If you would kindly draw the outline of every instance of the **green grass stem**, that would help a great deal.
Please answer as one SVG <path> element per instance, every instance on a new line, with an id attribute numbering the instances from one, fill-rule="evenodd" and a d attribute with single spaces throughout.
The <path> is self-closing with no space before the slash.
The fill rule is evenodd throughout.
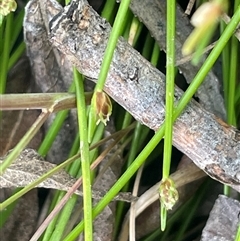
<path id="1" fill-rule="evenodd" d="M 240 239 L 240 225 L 238 225 L 238 228 L 236 236 L 234 240 L 235 241 L 239 241 Z"/>
<path id="2" fill-rule="evenodd" d="M 5 18 L 6 20 L 6 24 L 3 39 L 4 40 L 2 44 L 3 46 L 2 52 L 1 57 L 0 55 L 2 61 L 0 61 L 0 94 L 1 94 L 5 93 L 7 76 L 8 72 L 7 70 L 8 68 L 8 63 L 10 56 L 11 43 L 11 39 L 13 20 L 13 13 L 9 13 Z"/>
<path id="3" fill-rule="evenodd" d="M 230 62 L 228 88 L 227 87 L 228 92 L 227 109 L 227 120 L 230 125 L 236 126 L 236 113 L 235 109 L 236 87 L 238 79 L 237 72 L 238 74 L 239 62 L 239 43 L 236 37 L 233 35 L 231 39 L 230 46 Z M 239 5 L 240 7 L 240 0 L 235 0 L 234 5 L 234 11 L 236 11 L 238 7 Z"/>
<path id="4" fill-rule="evenodd" d="M 225 106 L 227 110 L 228 102 L 227 104 L 228 96 L 228 81 L 230 66 L 229 67 L 230 59 L 229 61 L 230 55 L 229 57 L 230 47 L 230 43 L 227 43 L 224 49 L 223 50 L 221 55 L 222 59 L 222 74 L 223 78 L 224 96 Z M 225 28 L 226 28 L 226 24 L 222 21 L 220 23 L 220 31 L 221 33 L 224 32 Z"/>
<path id="5" fill-rule="evenodd" d="M 175 17 L 176 5 L 175 0 L 168 0 L 167 3 L 167 29 L 166 44 L 167 42 L 166 51 L 166 94 L 165 121 L 166 125 L 164 143 L 164 152 L 163 167 L 163 171 L 162 180 L 166 179 L 169 175 L 171 162 L 172 144 L 173 122 L 174 95 L 175 77 L 175 65 L 174 67 L 175 59 Z"/>
<path id="6" fill-rule="evenodd" d="M 160 49 L 158 43 L 155 41 L 154 43 L 153 50 L 150 62 L 154 65 L 152 66 L 157 66 L 158 61 L 160 56 Z"/>
<path id="7" fill-rule="evenodd" d="M 14 45 L 16 44 L 17 40 L 18 39 L 20 34 L 21 34 L 23 21 L 24 17 L 24 13 L 25 13 L 24 9 L 21 9 L 19 13 L 18 12 L 17 16 L 14 16 L 13 23 L 12 27 L 13 25 L 14 27 L 12 29 L 10 45 L 10 51 L 11 53 L 14 47 L 15 47 Z M 24 42 L 23 39 L 22 42 Z"/>
<path id="8" fill-rule="evenodd" d="M 65 228 L 66 227 L 70 217 L 72 208 L 74 207 L 74 203 L 76 202 L 76 195 L 72 195 L 73 198 L 68 201 L 59 214 L 56 215 L 47 227 L 42 241 L 57 240 L 61 240 L 61 238 L 64 232 Z M 67 171 L 71 176 L 76 177 L 80 169 L 80 160 L 78 159 L 65 168 Z M 57 205 L 67 192 L 63 191 L 56 191 L 52 202 L 50 208 L 50 212 Z M 75 155 L 76 155 L 79 150 L 79 134 L 77 134 L 71 149 L 69 153 L 69 158 L 70 158 Z"/>
<path id="9" fill-rule="evenodd" d="M 13 202 L 9 205 L 3 209 L 1 209 L 0 214 L 0 229 L 2 228 L 5 223 L 8 219 L 15 207 L 17 203 L 17 200 Z M 21 189 L 17 188 L 13 191 L 12 195 L 16 194 L 16 193 Z M 0 205 L 1 207 L 1 203 Z"/>
<path id="10" fill-rule="evenodd" d="M 176 4 L 175 0 L 168 0 L 167 3 L 167 19 L 166 40 L 166 44 L 167 42 L 166 49 L 166 95 L 165 100 L 166 98 L 165 115 L 165 128 L 164 149 L 163 164 L 162 179 L 163 181 L 169 177 L 171 163 L 172 147 L 173 125 L 173 119 L 174 97 L 175 75 L 175 34 L 176 8 Z M 161 217 L 160 215 L 161 221 L 161 229 L 165 231 L 167 216 L 167 212 L 166 208 L 161 201 L 160 209 Z"/>
<path id="11" fill-rule="evenodd" d="M 20 58 L 26 49 L 26 47 L 25 42 L 22 41 L 11 54 L 11 55 L 8 62 L 8 66 L 7 70 L 9 71 Z"/>
<path id="12" fill-rule="evenodd" d="M 107 46 L 105 51 L 101 68 L 97 84 L 96 83 L 95 91 L 102 91 L 104 86 L 113 55 L 118 39 L 121 34 L 122 33 L 125 26 L 124 26 L 123 22 L 125 22 L 125 18 L 127 13 L 130 2 L 130 0 L 122 0 L 120 4 L 119 9 L 115 18 L 115 19 L 112 30 L 110 34 Z"/>
<path id="13" fill-rule="evenodd" d="M 55 224 L 55 228 L 52 234 L 50 239 L 44 239 L 47 241 L 52 241 L 61 240 L 64 233 L 64 231 L 67 226 L 71 216 L 73 210 L 76 204 L 78 197 L 75 193 L 68 201 L 61 212 L 58 216 L 58 219 Z"/>
<path id="14" fill-rule="evenodd" d="M 89 154 L 88 131 L 86 109 L 85 97 L 84 92 L 83 78 L 74 67 L 74 80 L 76 88 L 77 108 L 78 122 L 79 126 L 80 138 L 80 147 L 81 161 L 83 184 L 83 200 L 84 220 L 85 224 L 84 229 L 84 239 L 87 241 L 93 241 L 93 230 L 92 207 L 92 202 L 91 183 L 90 160 Z"/>
<path id="15" fill-rule="evenodd" d="M 103 10 L 101 14 L 101 16 L 109 21 L 110 23 L 114 21 L 115 15 L 115 9 L 117 4 L 116 1 L 108 0 L 106 0 L 106 2 L 104 6 Z"/>
<path id="16" fill-rule="evenodd" d="M 47 227 L 41 240 L 42 241 L 49 241 L 56 227 L 57 221 L 58 223 L 58 219 L 60 215 L 59 212 L 51 221 Z M 51 203 L 51 205 L 50 212 L 57 204 L 58 203 L 59 203 L 66 193 L 67 192 L 60 191 L 56 191 L 54 197 L 54 198 Z"/>

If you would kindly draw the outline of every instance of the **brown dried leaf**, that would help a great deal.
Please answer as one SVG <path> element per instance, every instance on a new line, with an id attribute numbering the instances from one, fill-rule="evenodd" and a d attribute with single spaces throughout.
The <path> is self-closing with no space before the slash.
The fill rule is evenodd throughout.
<path id="1" fill-rule="evenodd" d="M 25 149 L 21 154 L 10 166 L 2 176 L 0 176 L 0 188 L 4 188 L 23 187 L 27 185 L 36 180 L 49 171 L 57 165 L 45 161 L 35 150 L 31 149 Z M 63 170 L 61 170 L 56 174 L 47 179 L 38 185 L 38 187 L 50 188 L 54 189 L 63 190 L 68 190 L 77 180 L 73 178 Z M 2 163 L 6 157 L 2 157 L 4 158 L 0 158 L 0 163 Z"/>
<path id="2" fill-rule="evenodd" d="M 45 161 L 35 150 L 31 149 L 24 149 L 20 155 L 10 166 L 4 173 L 0 178 L 0 188 L 7 188 L 24 187 L 29 184 L 36 180 L 49 171 L 56 167 L 56 165 Z M 45 180 L 41 183 L 36 186 L 38 187 L 67 191 L 73 186 L 77 179 L 72 177 L 64 170 L 60 170 L 55 174 Z M 116 198 L 116 200 L 128 201 L 132 201 L 133 199 L 129 193 L 120 193 Z M 105 190 L 93 190 L 92 194 L 93 198 L 97 199 L 101 199 L 105 194 Z M 82 197 L 82 191 L 78 190 L 74 193 Z M 6 157 L 7 156 L 0 158 L 0 164 L 3 162 Z"/>

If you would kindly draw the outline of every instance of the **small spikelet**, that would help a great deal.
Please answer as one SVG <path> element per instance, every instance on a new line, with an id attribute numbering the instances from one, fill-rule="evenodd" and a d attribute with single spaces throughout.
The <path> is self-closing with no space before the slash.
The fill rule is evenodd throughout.
<path id="1" fill-rule="evenodd" d="M 0 15 L 6 16 L 7 15 L 12 11 L 15 11 L 17 7 L 17 5 L 16 1 L 12 0 L 0 0 Z"/>

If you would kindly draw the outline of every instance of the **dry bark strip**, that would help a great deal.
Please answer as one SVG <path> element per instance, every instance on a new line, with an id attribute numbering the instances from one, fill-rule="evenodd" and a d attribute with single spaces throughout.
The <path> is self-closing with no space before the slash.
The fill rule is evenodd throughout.
<path id="1" fill-rule="evenodd" d="M 174 128 L 174 136 L 173 140 L 176 147 L 191 158 L 195 163 L 198 166 L 213 178 L 240 191 L 240 155 L 239 134 L 236 129 L 226 124 L 212 114 L 206 111 L 196 102 L 192 100 L 184 112 L 175 123 Z M 165 105 L 164 101 L 165 91 L 165 77 L 160 71 L 155 68 L 136 51 L 120 37 L 113 59 L 105 86 L 105 91 L 135 117 L 138 121 L 156 131 L 164 122 Z M 111 29 L 110 25 L 103 19 L 88 5 L 87 1 L 74 1 L 62 11 L 54 17 L 50 23 L 50 34 L 52 43 L 86 76 L 96 82 L 97 80 L 104 52 Z M 175 100 L 176 104 L 183 92 L 176 86 Z"/>

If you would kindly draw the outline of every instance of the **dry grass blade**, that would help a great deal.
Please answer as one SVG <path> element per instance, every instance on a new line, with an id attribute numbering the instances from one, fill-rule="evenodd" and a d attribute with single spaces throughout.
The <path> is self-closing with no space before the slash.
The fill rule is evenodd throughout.
<path id="1" fill-rule="evenodd" d="M 1 177 L 0 175 L 0 188 L 9 188 L 24 187 L 30 184 L 34 181 L 42 177 L 42 176 L 56 167 L 56 165 L 45 161 L 35 150 L 31 149 L 25 149 L 15 161 L 11 165 Z M 70 176 L 66 171 L 61 170 L 37 185 L 36 187 L 41 187 L 51 189 L 55 189 L 59 190 L 68 191 L 76 183 L 77 179 Z M 130 201 L 134 200 L 129 193 L 120 193 L 116 198 L 116 200 L 122 200 L 130 202 Z M 93 190 L 93 198 L 97 199 L 101 199 L 105 195 L 105 191 Z M 82 196 L 83 194 L 81 190 L 76 190 L 75 194 Z M 0 158 L 0 163 L 2 163 L 7 156 Z"/>

